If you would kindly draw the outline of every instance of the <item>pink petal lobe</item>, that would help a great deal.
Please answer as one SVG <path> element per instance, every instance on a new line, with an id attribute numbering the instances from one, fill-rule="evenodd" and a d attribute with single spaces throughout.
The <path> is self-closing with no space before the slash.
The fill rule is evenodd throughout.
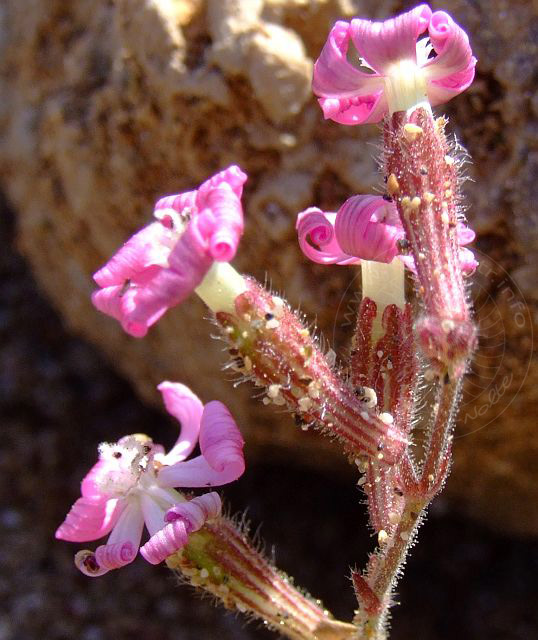
<path id="1" fill-rule="evenodd" d="M 381 75 L 386 75 L 391 65 L 401 60 L 407 60 L 416 61 L 416 43 L 419 35 L 426 31 L 432 14 L 431 10 L 426 4 L 422 4 L 409 11 L 394 18 L 381 22 L 373 22 L 368 20 L 356 18 L 351 21 L 351 37 L 356 48 L 363 59 Z"/>
<path id="2" fill-rule="evenodd" d="M 100 287 L 108 287 L 114 285 L 123 285 L 126 280 L 132 279 L 150 266 L 162 262 L 163 258 L 169 251 L 163 245 L 163 239 L 167 231 L 160 222 L 153 222 L 143 228 L 131 237 L 114 255 L 105 265 L 94 274 L 94 280 Z"/>
<path id="3" fill-rule="evenodd" d="M 100 478 L 103 473 L 107 471 L 108 465 L 107 461 L 99 459 L 97 463 L 93 466 L 83 479 L 81 482 L 81 493 L 83 497 L 101 500 L 112 497 L 104 493 L 100 485 Z"/>
<path id="4" fill-rule="evenodd" d="M 180 422 L 181 426 L 180 435 L 175 445 L 161 461 L 165 464 L 172 464 L 184 460 L 192 451 L 197 444 L 203 410 L 203 405 L 199 398 L 186 386 L 182 384 L 165 381 L 157 386 L 162 395 L 166 410 Z"/>
<path id="5" fill-rule="evenodd" d="M 368 124 L 378 122 L 382 120 L 388 109 L 388 104 L 383 90 L 376 93 L 349 98 L 322 98 L 318 100 L 323 112 L 325 119 L 331 119 L 339 124 L 348 125 Z"/>
<path id="6" fill-rule="evenodd" d="M 222 471 L 216 470 L 211 466 L 203 455 L 201 455 L 186 461 L 177 463 L 173 465 L 163 467 L 159 472 L 158 481 L 159 486 L 164 487 L 175 487 L 192 488 L 218 486 L 230 483 L 238 478 L 244 472 L 244 460 L 240 459 L 232 460 Z"/>
<path id="7" fill-rule="evenodd" d="M 85 542 L 102 538 L 110 532 L 117 522 L 124 507 L 117 499 L 112 499 L 81 497 L 72 506 L 64 521 L 57 530 L 55 536 L 56 538 L 72 542 Z"/>
<path id="8" fill-rule="evenodd" d="M 296 226 L 300 248 L 306 257 L 319 264 L 352 264 L 358 262 L 355 258 L 344 253 L 338 243 L 334 233 L 334 221 L 337 214 L 329 212 L 322 212 L 319 208 L 312 207 L 298 214 Z"/>
<path id="9" fill-rule="evenodd" d="M 213 401 L 205 405 L 202 416 L 199 440 L 202 455 L 190 460 L 163 467 L 158 473 L 158 484 L 162 487 L 189 487 L 220 486 L 234 481 L 243 474 L 245 467 L 243 452 L 244 441 L 234 420 L 225 405 L 217 401 Z"/>
<path id="10" fill-rule="evenodd" d="M 123 285 L 113 285 L 93 292 L 91 298 L 93 305 L 101 312 L 121 322 L 122 318 L 122 293 L 124 288 Z"/>
<path id="11" fill-rule="evenodd" d="M 345 252 L 358 258 L 386 263 L 390 263 L 399 252 L 397 242 L 404 236 L 394 204 L 386 202 L 382 197 L 363 195 L 350 197 L 342 206 L 337 213 L 335 224 L 335 233 L 338 242 Z"/>
<path id="12" fill-rule="evenodd" d="M 132 294 L 132 292 L 126 297 L 127 290 L 125 286 L 115 285 L 94 292 L 91 297 L 93 305 L 101 312 L 119 321 L 125 331 L 130 335 L 134 337 L 141 338 L 147 334 L 148 327 L 154 322 L 166 311 L 167 307 L 162 307 L 158 310 L 159 315 L 156 313 L 150 318 L 153 322 L 147 320 L 143 322 L 136 322 L 129 319 L 126 314 L 125 309 L 129 304 L 129 298 Z"/>
<path id="13" fill-rule="evenodd" d="M 365 73 L 352 65 L 347 59 L 347 55 L 350 38 L 350 24 L 343 21 L 337 21 L 331 31 L 319 57 L 314 66 L 312 85 L 313 91 L 317 96 L 327 98 L 343 98 L 361 95 L 371 94 L 382 87 L 382 82 L 376 74 Z"/>
<path id="14" fill-rule="evenodd" d="M 474 79 L 475 71 L 476 59 L 473 57 L 467 69 L 451 74 L 440 80 L 432 80 L 427 83 L 427 92 L 428 98 L 433 107 L 445 103 L 465 90 L 470 86 Z"/>
<path id="15" fill-rule="evenodd" d="M 123 319 L 122 323 L 125 329 L 133 335 L 137 332 L 139 327 L 149 328 L 164 314 L 166 310 L 183 302 L 201 282 L 209 269 L 213 261 L 207 254 L 198 233 L 191 223 L 176 244 L 169 257 L 170 268 L 161 270 L 151 281 L 142 286 L 131 287 L 125 292 L 122 305 Z"/>

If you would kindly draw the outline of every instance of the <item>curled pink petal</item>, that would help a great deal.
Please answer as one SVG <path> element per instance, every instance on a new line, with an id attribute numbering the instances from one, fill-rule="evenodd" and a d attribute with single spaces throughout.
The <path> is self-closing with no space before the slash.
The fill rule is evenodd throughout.
<path id="1" fill-rule="evenodd" d="M 390 263 L 399 252 L 397 242 L 404 236 L 394 204 L 386 202 L 382 197 L 358 195 L 350 198 L 342 205 L 337 214 L 335 224 L 335 232 L 338 243 L 345 252 L 358 258 L 386 263 Z"/>
<path id="2" fill-rule="evenodd" d="M 348 48 L 350 39 L 350 24 L 343 21 L 337 21 L 331 31 L 319 57 L 314 66 L 312 86 L 314 92 L 317 96 L 327 98 L 342 98 L 370 94 L 383 87 L 383 83 L 377 74 L 366 73 L 353 66 L 347 59 Z"/>
<path id="3" fill-rule="evenodd" d="M 64 521 L 57 530 L 55 536 L 56 538 L 72 542 L 84 542 L 98 539 L 108 534 L 116 524 L 124 506 L 115 499 L 81 497 L 73 504 Z"/>
<path id="4" fill-rule="evenodd" d="M 335 213 L 323 212 L 319 208 L 312 207 L 298 214 L 296 226 L 300 248 L 309 259 L 320 264 L 351 264 L 356 263 L 357 259 L 343 252 L 336 239 L 334 232 L 334 225 Z"/>
<path id="5" fill-rule="evenodd" d="M 130 238 L 103 267 L 94 274 L 94 279 L 99 286 L 104 287 L 115 285 L 123 286 L 125 281 L 133 279 L 150 266 L 161 264 L 169 250 L 163 249 L 163 240 L 167 230 L 157 221 L 146 226 Z"/>
<path id="6" fill-rule="evenodd" d="M 100 576 L 109 571 L 129 564 L 135 559 L 140 543 L 144 522 L 140 509 L 132 504 L 127 505 L 124 501 L 122 511 L 109 537 L 107 544 L 101 545 L 93 552 L 86 550 L 78 552 L 75 557 L 75 563 L 81 572 L 90 577 Z"/>
<path id="7" fill-rule="evenodd" d="M 216 517 L 220 514 L 222 505 L 219 495 L 215 492 L 209 493 L 175 505 L 167 513 L 165 519 L 168 524 L 153 535 L 150 539 L 140 550 L 141 555 L 149 562 L 153 564 L 158 564 L 180 549 L 187 543 L 189 534 L 200 529 L 207 520 Z"/>
<path id="8" fill-rule="evenodd" d="M 81 572 L 90 577 L 99 577 L 111 570 L 119 568 L 130 563 L 135 559 L 137 551 L 129 541 L 123 543 L 109 544 L 99 546 L 94 553 L 88 550 L 79 551 L 75 556 L 75 564 Z"/>
<path id="9" fill-rule="evenodd" d="M 224 183 L 218 187 L 211 190 L 206 196 L 206 205 L 211 211 L 215 218 L 215 229 L 210 238 L 209 251 L 214 260 L 221 261 L 231 261 L 235 256 L 239 242 L 244 229 L 242 205 L 240 200 L 227 183 Z"/>
<path id="10" fill-rule="evenodd" d="M 202 416 L 199 438 L 200 447 L 202 454 L 212 468 L 220 472 L 234 468 L 233 475 L 238 478 L 244 472 L 244 462 L 243 451 L 244 441 L 233 417 L 225 405 L 217 400 L 205 404 Z"/>
<path id="11" fill-rule="evenodd" d="M 137 303 L 133 301 L 138 295 L 139 291 L 147 288 L 151 289 L 161 274 L 166 270 L 156 265 L 151 265 L 141 272 L 128 279 L 120 285 L 108 286 L 93 293 L 91 298 L 94 306 L 100 311 L 119 321 L 125 331 L 134 337 L 140 338 L 145 336 L 149 327 L 165 313 L 169 305 L 163 303 L 152 307 L 151 312 L 147 312 L 142 320 L 137 321 L 129 315 Z"/>
<path id="12" fill-rule="evenodd" d="M 195 190 L 173 195 L 166 196 L 158 200 L 154 207 L 154 211 L 158 211 L 166 209 L 172 209 L 178 213 L 182 213 L 187 209 L 193 209 L 195 205 L 196 192 Z"/>
<path id="13" fill-rule="evenodd" d="M 188 542 L 188 535 L 185 524 L 180 518 L 166 525 L 156 533 L 140 548 L 140 552 L 146 561 L 152 564 L 158 564 L 174 553 L 181 549 Z"/>
<path id="14" fill-rule="evenodd" d="M 162 460 L 163 464 L 172 464 L 184 460 L 192 451 L 197 444 L 203 410 L 203 405 L 199 398 L 186 386 L 182 384 L 165 381 L 157 386 L 162 395 L 166 410 L 180 422 L 181 426 L 180 436 L 174 446 Z"/>
<path id="15" fill-rule="evenodd" d="M 206 207 L 196 215 L 191 224 L 190 229 L 193 236 L 193 240 L 201 251 L 207 252 L 210 247 L 210 241 L 211 237 L 215 232 L 217 228 L 217 220 L 212 210 L 208 207 Z"/>
<path id="16" fill-rule="evenodd" d="M 121 301 L 121 314 L 119 320 L 125 332 L 134 337 L 141 338 L 145 336 L 149 328 L 162 317 L 169 307 L 182 301 L 188 294 L 180 298 L 177 297 L 178 286 L 176 283 L 177 279 L 167 270 L 162 270 L 147 287 L 133 287 L 125 292 Z"/>
<path id="17" fill-rule="evenodd" d="M 351 21 L 351 38 L 361 57 L 374 69 L 380 74 L 386 74 L 393 63 L 402 60 L 409 60 L 416 61 L 416 44 L 418 36 L 427 29 L 432 13 L 428 5 L 422 4 L 409 11 L 394 18 L 381 22 L 373 22 L 368 20 L 356 18 Z"/>
<path id="18" fill-rule="evenodd" d="M 166 514 L 165 519 L 168 522 L 172 522 L 178 519 L 182 519 L 185 523 L 187 532 L 191 533 L 200 529 L 207 520 L 217 517 L 221 513 L 222 503 L 219 494 L 215 492 L 210 492 L 197 497 L 191 500 L 179 503 L 173 506 Z"/>
<path id="19" fill-rule="evenodd" d="M 75 561 L 79 569 L 88 576 L 101 576 L 104 572 L 121 567 L 132 562 L 135 558 L 139 548 L 144 522 L 141 511 L 137 506 L 123 502 L 123 509 L 112 530 L 107 543 L 98 547 L 93 555 L 87 551 L 82 554 L 77 554 Z"/>
<path id="20" fill-rule="evenodd" d="M 411 255 L 400 255 L 399 241 L 405 237 L 395 205 L 379 196 L 367 195 L 358 195 L 350 198 L 341 206 L 337 213 L 325 213 L 316 208 L 311 208 L 299 214 L 297 224 L 299 243 L 304 254 L 313 261 L 323 264 L 354 264 L 362 259 L 388 263 L 396 257 L 400 258 L 409 270 L 415 272 L 415 265 Z M 456 229 L 456 237 L 460 247 L 473 241 L 475 237 L 474 231 L 463 223 L 459 222 Z M 472 273 L 478 264 L 471 251 L 460 249 L 460 259 L 462 270 L 467 274 Z"/>
<path id="21" fill-rule="evenodd" d="M 112 544 L 100 545 L 95 552 L 95 558 L 98 565 L 109 570 L 119 568 L 132 562 L 135 558 L 137 553 L 137 548 L 129 541 Z"/>
<path id="22" fill-rule="evenodd" d="M 464 30 L 456 24 L 448 14 L 442 11 L 436 11 L 431 18 L 429 28 L 429 36 L 437 56 L 427 61 L 423 67 L 424 73 L 428 81 L 428 95 L 432 104 L 435 105 L 444 102 L 465 90 L 473 81 L 475 72 L 476 60 L 473 56 L 468 37 Z"/>
<path id="23" fill-rule="evenodd" d="M 472 52 L 466 32 L 454 22 L 450 15 L 443 11 L 437 11 L 432 14 L 428 30 L 429 38 L 434 50 L 437 55 L 426 62 L 424 68 L 427 72 L 427 77 L 432 80 L 443 78 L 453 73 L 460 72 L 468 68 L 473 59 Z"/>
<path id="24" fill-rule="evenodd" d="M 197 198 L 196 202 L 199 209 L 206 207 L 205 200 L 207 194 L 215 188 L 223 184 L 227 184 L 239 199 L 242 195 L 243 186 L 247 179 L 246 175 L 236 164 L 231 166 L 205 181 L 198 189 Z"/>

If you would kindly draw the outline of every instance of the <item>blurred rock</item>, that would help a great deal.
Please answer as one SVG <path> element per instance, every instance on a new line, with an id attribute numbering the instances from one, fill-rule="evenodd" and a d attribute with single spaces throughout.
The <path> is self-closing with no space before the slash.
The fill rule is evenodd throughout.
<path id="1" fill-rule="evenodd" d="M 235 162 L 249 172 L 245 203 L 249 223 L 236 265 L 263 280 L 267 269 L 273 286 L 313 317 L 337 348 L 344 348 L 350 327 L 341 327 L 354 290 L 352 269 L 322 268 L 305 262 L 298 249 L 294 229 L 295 213 L 312 203 L 331 210 L 352 193 L 368 191 L 380 183 L 373 159 L 376 127 L 345 128 L 324 121 L 309 89 L 312 65 L 335 18 L 357 14 L 380 19 L 404 7 L 396 1 L 304 0 L 182 0 L 154 2 L 147 0 L 82 0 L 74 4 L 56 0 L 34 0 L 31 5 L 5 0 L 0 12 L 0 181 L 18 215 L 19 247 L 33 267 L 35 276 L 70 328 L 100 346 L 114 366 L 133 382 L 143 397 L 157 403 L 156 384 L 164 378 L 183 380 L 205 398 L 226 399 L 236 413 L 251 444 L 301 463 L 335 467 L 335 448 L 313 435 L 295 431 L 286 415 L 280 418 L 250 398 L 251 390 L 239 388 L 233 396 L 219 369 L 223 359 L 218 343 L 207 338 L 212 328 L 200 320 L 204 307 L 195 299 L 171 313 L 141 342 L 124 336 L 114 322 L 97 314 L 90 304 L 91 275 L 134 230 L 145 223 L 158 196 L 192 187 L 218 169 Z M 531 203 L 536 202 L 536 96 L 532 93 L 538 27 L 535 6 L 527 1 L 448 0 L 441 5 L 468 29 L 479 63 L 477 81 L 469 91 L 447 106 L 452 125 L 476 162 L 469 170 L 470 221 L 478 231 L 483 266 L 474 289 L 482 338 L 464 403 L 454 469 L 448 489 L 455 505 L 497 527 L 524 533 L 538 533 L 538 435 L 534 410 L 538 369 L 532 357 L 532 328 L 536 321 L 538 228 Z M 16 384 L 4 374 L 2 385 Z"/>

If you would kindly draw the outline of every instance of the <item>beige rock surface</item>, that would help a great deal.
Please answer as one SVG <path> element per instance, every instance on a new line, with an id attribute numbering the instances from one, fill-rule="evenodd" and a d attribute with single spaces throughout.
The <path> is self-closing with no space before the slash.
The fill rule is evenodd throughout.
<path id="1" fill-rule="evenodd" d="M 89 302 L 93 272 L 136 229 L 145 223 L 158 196 L 192 187 L 217 169 L 235 162 L 249 172 L 245 201 L 248 225 L 236 265 L 263 280 L 267 271 L 273 286 L 317 320 L 331 342 L 344 349 L 350 328 L 342 325 L 355 285 L 352 269 L 316 267 L 300 257 L 294 230 L 295 213 L 309 205 L 333 208 L 352 193 L 369 191 L 380 183 L 374 164 L 376 127 L 347 128 L 323 121 L 309 88 L 312 65 L 335 18 L 359 14 L 379 19 L 403 7 L 402 3 L 341 0 L 92 0 L 34 0 L 30 4 L 4 0 L 0 15 L 0 180 L 19 217 L 19 243 L 40 284 L 71 328 L 98 345 L 149 402 L 157 402 L 155 385 L 164 378 L 182 379 L 205 398 L 223 398 L 231 405 L 246 433 L 252 455 L 260 445 L 298 463 L 338 466 L 335 450 L 315 435 L 296 431 L 287 416 L 276 416 L 251 398 L 251 389 L 231 389 L 219 370 L 223 359 L 219 343 L 210 339 L 202 304 L 194 299 L 172 312 L 141 342 L 124 336 L 113 322 L 95 312 Z M 441 4 L 468 28 L 479 63 L 477 80 L 469 92 L 446 107 L 453 124 L 474 159 L 467 188 L 471 205 L 468 218 L 478 231 L 482 263 L 474 289 L 481 329 L 481 347 L 467 388 L 448 493 L 459 507 L 497 526 L 522 533 L 538 533 L 538 434 L 535 414 L 538 367 L 532 357 L 532 328 L 536 316 L 538 227 L 535 219 L 538 103 L 532 84 L 536 54 L 537 7 L 528 1 L 447 1 Z"/>

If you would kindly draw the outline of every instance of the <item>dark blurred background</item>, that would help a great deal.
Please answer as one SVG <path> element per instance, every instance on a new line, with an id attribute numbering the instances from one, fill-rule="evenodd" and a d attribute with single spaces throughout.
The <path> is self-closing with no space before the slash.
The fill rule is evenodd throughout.
<path id="1" fill-rule="evenodd" d="M 161 414 L 143 405 L 129 386 L 114 373 L 93 347 L 71 336 L 38 291 L 25 263 L 14 248 L 14 218 L 4 205 L 0 221 L 0 236 L 4 239 L 0 260 L 0 411 L 3 419 L 0 459 L 0 640 L 126 640 L 137 637 L 147 640 L 253 640 L 274 637 L 270 633 L 214 606 L 175 580 L 167 568 L 150 566 L 140 558 L 128 567 L 97 579 L 84 578 L 73 566 L 73 555 L 79 546 L 54 540 L 54 531 L 79 493 L 79 481 L 95 461 L 97 443 L 130 433 L 145 432 L 169 446 L 173 441 L 176 427 Z M 397 592 L 402 604 L 393 609 L 393 640 L 532 640 L 538 636 L 538 542 L 500 535 L 450 513 L 442 497 L 435 502 L 412 553 Z M 334 476 L 284 465 L 259 462 L 250 466 L 242 479 L 224 491 L 235 512 L 247 508 L 254 528 L 262 524 L 261 533 L 269 549 L 274 545 L 277 562 L 338 616 L 349 620 L 355 604 L 348 578 L 350 565 L 362 566 L 374 544 L 368 533 L 364 509 L 358 503 L 358 493 L 350 475 Z"/>

